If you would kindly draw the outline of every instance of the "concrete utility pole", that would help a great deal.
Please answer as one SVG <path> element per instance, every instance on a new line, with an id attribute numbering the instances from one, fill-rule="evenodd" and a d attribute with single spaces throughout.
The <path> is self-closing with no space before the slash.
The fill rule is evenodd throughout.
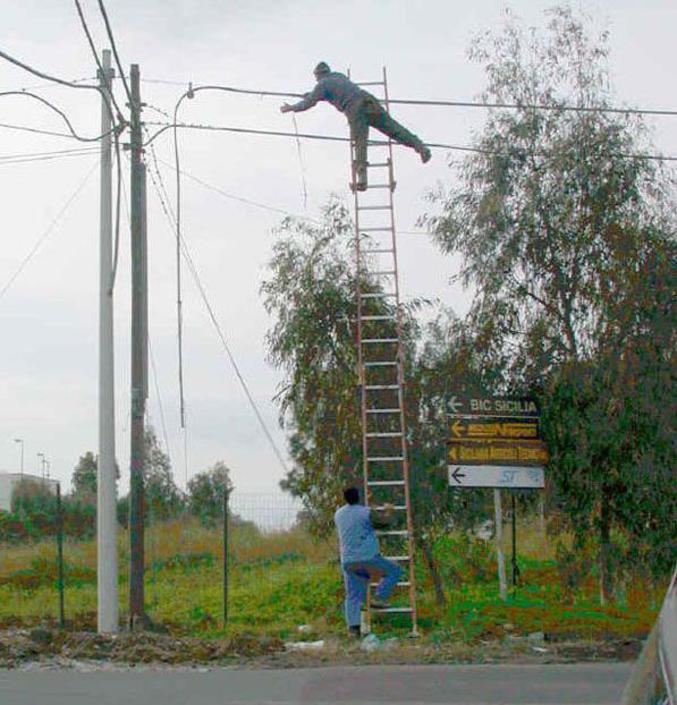
<path id="1" fill-rule="evenodd" d="M 97 511 L 97 627 L 98 633 L 113 633 L 118 631 L 118 587 L 115 432 L 114 379 L 114 341 L 112 271 L 112 169 L 111 136 L 112 121 L 110 95 L 114 71 L 111 67 L 111 50 L 103 50 L 102 55 L 103 75 L 99 75 L 100 86 L 104 92 L 102 96 L 101 121 L 100 218 L 99 343 L 99 389 Z"/>
<path id="2" fill-rule="evenodd" d="M 131 400 L 130 512 L 129 516 L 130 538 L 130 581 L 129 610 L 130 628 L 143 625 L 146 620 L 144 605 L 144 528 L 143 524 L 144 508 L 144 423 L 146 391 L 147 332 L 145 328 L 145 312 L 147 298 L 145 287 L 145 250 L 144 233 L 146 217 L 145 188 L 145 171 L 142 161 L 142 134 L 139 66 L 133 63 L 130 74 L 132 101 L 130 107 L 131 121 L 131 224 L 132 286 Z"/>

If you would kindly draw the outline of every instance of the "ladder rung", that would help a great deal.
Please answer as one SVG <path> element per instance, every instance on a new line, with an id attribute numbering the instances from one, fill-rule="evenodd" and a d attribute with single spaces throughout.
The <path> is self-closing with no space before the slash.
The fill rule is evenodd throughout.
<path id="1" fill-rule="evenodd" d="M 394 229 L 390 226 L 388 227 L 374 227 L 360 228 L 360 232 L 362 233 L 367 232 L 388 232 L 393 230 Z"/>
<path id="2" fill-rule="evenodd" d="M 369 486 L 404 486 L 405 483 L 404 480 L 390 480 L 388 481 L 368 481 L 367 484 Z"/>
<path id="3" fill-rule="evenodd" d="M 370 205 L 366 206 L 358 206 L 357 209 L 360 210 L 369 210 L 373 211 L 382 210 L 390 210 L 392 206 L 386 205 Z"/>
<path id="4" fill-rule="evenodd" d="M 379 162 L 375 163 L 367 163 L 367 166 L 370 167 L 376 168 L 389 167 L 391 163 L 387 162 Z"/>
<path id="5" fill-rule="evenodd" d="M 362 82 L 356 83 L 356 85 L 361 86 L 385 86 L 385 82 L 383 81 L 373 81 L 369 82 Z"/>
<path id="6" fill-rule="evenodd" d="M 361 294 L 361 298 L 365 299 L 376 298 L 395 298 L 397 293 L 391 292 L 379 292 L 377 293 L 371 293 Z"/>
<path id="7" fill-rule="evenodd" d="M 393 414 L 395 413 L 400 414 L 402 409 L 398 408 L 394 408 L 376 409 L 371 408 L 366 410 L 366 414 Z"/>
<path id="8" fill-rule="evenodd" d="M 405 458 L 402 456 L 374 456 L 372 457 L 367 457 L 367 462 L 399 462 L 404 461 Z M 375 483 L 396 484 L 404 484 L 404 481 L 374 481 Z"/>
<path id="9" fill-rule="evenodd" d="M 385 183 L 381 184 L 372 184 L 368 185 L 368 189 L 387 189 L 392 190 L 393 187 L 388 183 Z"/>
<path id="10" fill-rule="evenodd" d="M 399 556 L 383 556 L 388 560 L 395 561 L 399 561 L 401 562 L 410 560 L 410 557 L 407 555 L 401 555 Z"/>
<path id="11" fill-rule="evenodd" d="M 385 249 L 365 249 L 361 250 L 362 255 L 363 254 L 383 254 L 392 253 L 395 251 L 392 249 L 387 248 Z"/>
<path id="12" fill-rule="evenodd" d="M 366 436 L 368 438 L 393 438 L 402 436 L 402 432 L 375 432 L 373 433 L 367 433 Z"/>
<path id="13" fill-rule="evenodd" d="M 372 339 L 371 337 L 367 339 L 362 339 L 361 343 L 365 344 L 386 343 L 396 343 L 400 341 L 396 338 L 385 338 L 381 339 L 377 338 Z"/>
<path id="14" fill-rule="evenodd" d="M 376 530 L 376 534 L 380 536 L 389 536 L 387 535 L 396 536 L 408 536 L 409 532 L 406 530 Z"/>
<path id="15" fill-rule="evenodd" d="M 403 581 L 396 583 L 396 587 L 408 587 L 412 584 L 408 581 Z M 373 587 L 377 587 L 379 583 L 371 583 L 370 586 Z"/>
<path id="16" fill-rule="evenodd" d="M 365 390 L 397 390 L 401 387 L 397 385 L 365 385 Z"/>
<path id="17" fill-rule="evenodd" d="M 405 511 L 406 509 L 406 505 L 393 505 L 392 509 L 401 511 Z M 372 505 L 374 506 L 370 506 L 370 508 L 378 510 L 382 510 L 385 509 L 385 505 Z"/>
<path id="18" fill-rule="evenodd" d="M 378 367 L 393 366 L 397 366 L 398 362 L 396 361 L 376 361 L 372 362 L 363 362 L 364 367 Z"/>
<path id="19" fill-rule="evenodd" d="M 374 315 L 372 316 L 362 316 L 360 320 L 367 321 L 377 321 L 392 320 L 396 320 L 396 315 Z"/>
<path id="20" fill-rule="evenodd" d="M 374 612 L 381 613 L 409 613 L 413 611 L 411 607 L 388 607 L 390 608 L 385 608 L 374 610 Z"/>

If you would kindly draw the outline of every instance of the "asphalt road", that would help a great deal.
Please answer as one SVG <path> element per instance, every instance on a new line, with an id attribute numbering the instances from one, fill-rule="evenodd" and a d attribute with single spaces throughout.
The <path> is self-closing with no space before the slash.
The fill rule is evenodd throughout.
<path id="1" fill-rule="evenodd" d="M 203 672 L 184 670 L 106 671 L 82 672 L 71 670 L 49 671 L 0 671 L 0 704 L 5 705 L 267 705 L 311 704 L 316 705 L 403 705 L 451 703 L 455 705 L 605 705 L 618 702 L 631 668 L 631 664 L 583 664 L 573 665 L 396 666 L 345 667 L 281 670 L 246 670 L 222 669 Z"/>

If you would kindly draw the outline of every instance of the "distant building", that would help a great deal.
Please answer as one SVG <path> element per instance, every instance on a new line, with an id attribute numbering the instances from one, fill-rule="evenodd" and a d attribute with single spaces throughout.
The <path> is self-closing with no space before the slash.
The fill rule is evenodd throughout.
<path id="1" fill-rule="evenodd" d="M 56 494 L 57 480 L 44 478 L 37 475 L 5 472 L 0 471 L 0 510 L 6 511 L 10 511 L 13 493 L 22 481 L 33 483 L 46 487 L 52 494 Z"/>

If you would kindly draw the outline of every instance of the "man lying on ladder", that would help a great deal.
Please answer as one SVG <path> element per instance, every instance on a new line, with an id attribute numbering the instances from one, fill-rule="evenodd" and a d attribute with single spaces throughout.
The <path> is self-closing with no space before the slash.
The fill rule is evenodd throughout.
<path id="1" fill-rule="evenodd" d="M 370 125 L 400 144 L 413 148 L 420 156 L 423 163 L 429 162 L 432 154 L 420 139 L 392 118 L 375 97 L 352 82 L 343 74 L 331 71 L 329 66 L 325 62 L 321 62 L 313 69 L 317 84 L 312 92 L 306 94 L 303 99 L 294 104 L 285 103 L 281 107 L 281 113 L 306 111 L 321 101 L 327 101 L 346 115 L 350 126 L 351 136 L 355 146 L 355 166 L 356 180 L 353 188 L 359 191 L 367 190 L 367 142 Z"/>

